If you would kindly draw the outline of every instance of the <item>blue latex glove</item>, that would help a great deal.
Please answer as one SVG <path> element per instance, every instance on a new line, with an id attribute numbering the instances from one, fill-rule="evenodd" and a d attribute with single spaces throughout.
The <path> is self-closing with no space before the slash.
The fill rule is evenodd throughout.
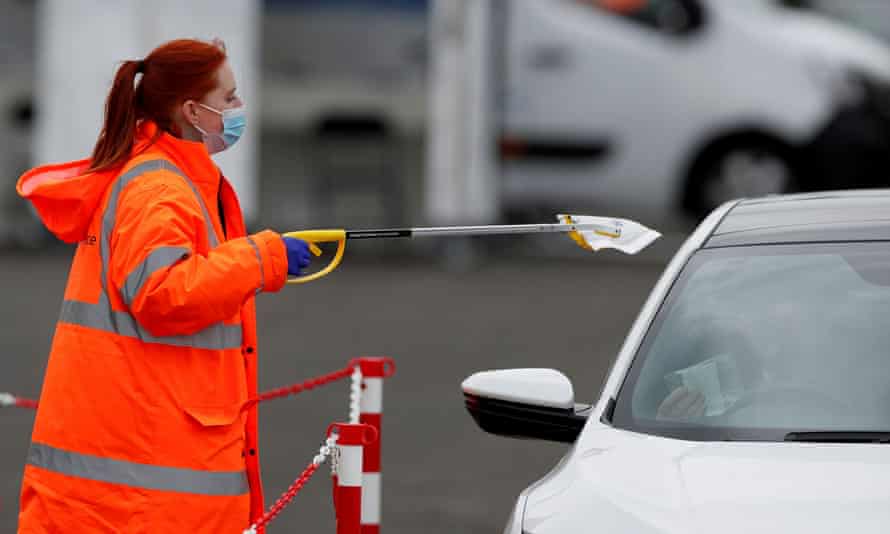
<path id="1" fill-rule="evenodd" d="M 289 237 L 282 237 L 287 250 L 288 264 L 288 274 L 292 276 L 297 276 L 301 275 L 301 271 L 310 265 L 312 255 L 306 242 L 300 239 Z"/>

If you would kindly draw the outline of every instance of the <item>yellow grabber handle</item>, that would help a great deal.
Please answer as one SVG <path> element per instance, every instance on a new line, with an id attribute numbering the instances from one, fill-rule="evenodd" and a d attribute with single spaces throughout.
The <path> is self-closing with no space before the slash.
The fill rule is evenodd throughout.
<path id="1" fill-rule="evenodd" d="M 316 280 L 327 275 L 339 266 L 345 251 L 346 231 L 342 229 L 335 229 L 331 230 L 311 230 L 295 231 L 282 234 L 284 236 L 297 238 L 307 242 L 312 253 L 316 256 L 321 256 L 322 250 L 315 244 L 326 242 L 338 242 L 338 247 L 334 257 L 326 267 L 319 271 L 305 276 L 293 277 L 289 277 L 287 281 L 288 284 L 304 283 Z"/>

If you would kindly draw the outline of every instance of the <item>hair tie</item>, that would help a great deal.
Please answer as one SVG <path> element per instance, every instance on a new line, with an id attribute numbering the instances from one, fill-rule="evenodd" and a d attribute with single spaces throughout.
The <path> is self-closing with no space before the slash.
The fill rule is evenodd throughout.
<path id="1" fill-rule="evenodd" d="M 144 73 L 145 67 L 145 62 L 144 60 L 140 60 L 138 61 L 137 62 L 137 67 L 136 72 L 139 73 Z"/>

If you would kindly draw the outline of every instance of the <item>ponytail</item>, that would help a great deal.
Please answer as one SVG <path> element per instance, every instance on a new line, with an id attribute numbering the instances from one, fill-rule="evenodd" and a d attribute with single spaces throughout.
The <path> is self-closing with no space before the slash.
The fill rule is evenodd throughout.
<path id="1" fill-rule="evenodd" d="M 225 47 L 219 42 L 208 43 L 190 39 L 178 39 L 162 44 L 141 61 L 125 61 L 118 69 L 111 89 L 106 100 L 104 122 L 93 152 L 90 170 L 97 171 L 113 169 L 126 163 L 132 153 L 137 133 L 137 122 L 144 119 L 155 123 L 158 127 L 157 138 L 164 132 L 176 136 L 180 135 L 174 119 L 175 109 L 188 99 L 197 100 L 216 87 L 218 82 L 217 71 L 226 59 Z M 141 73 L 142 77 L 136 86 L 136 76 Z"/>
<path id="2" fill-rule="evenodd" d="M 130 156 L 135 140 L 137 121 L 140 115 L 135 82 L 136 75 L 143 70 L 144 61 L 125 61 L 117 71 L 111 90 L 106 100 L 104 122 L 91 158 L 90 170 L 97 171 L 113 168 L 123 163 Z"/>

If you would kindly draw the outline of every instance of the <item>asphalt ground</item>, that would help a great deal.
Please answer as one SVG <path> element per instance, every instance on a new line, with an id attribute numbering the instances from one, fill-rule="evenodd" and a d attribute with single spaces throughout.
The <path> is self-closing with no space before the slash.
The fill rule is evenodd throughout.
<path id="1" fill-rule="evenodd" d="M 354 253 L 337 272 L 321 281 L 258 297 L 262 390 L 291 383 L 341 368 L 352 356 L 385 355 L 395 358 L 398 372 L 384 384 L 382 533 L 501 533 L 518 492 L 548 471 L 568 449 L 566 445 L 491 436 L 478 429 L 463 407 L 460 382 L 474 371 L 515 367 L 553 367 L 572 378 L 578 402 L 595 400 L 605 375 L 643 301 L 666 263 L 664 251 L 674 245 L 662 245 L 662 252 L 627 257 L 611 251 L 590 255 L 579 250 L 559 257 L 501 253 L 481 263 L 464 262 L 460 271 L 445 269 L 442 263 L 417 255 Z M 72 248 L 22 252 L 0 251 L 0 341 L 4 354 L 0 368 L 0 390 L 33 397 L 38 394 L 68 269 Z M 348 382 L 342 382 L 292 398 L 269 401 L 261 406 L 261 455 L 268 505 L 289 485 L 316 453 L 328 423 L 347 419 Z M 3 437 L 0 446 L 0 532 L 15 531 L 18 494 L 34 414 L 26 409 L 0 410 Z M 335 532 L 327 466 L 316 475 L 270 528 L 271 532 Z"/>

